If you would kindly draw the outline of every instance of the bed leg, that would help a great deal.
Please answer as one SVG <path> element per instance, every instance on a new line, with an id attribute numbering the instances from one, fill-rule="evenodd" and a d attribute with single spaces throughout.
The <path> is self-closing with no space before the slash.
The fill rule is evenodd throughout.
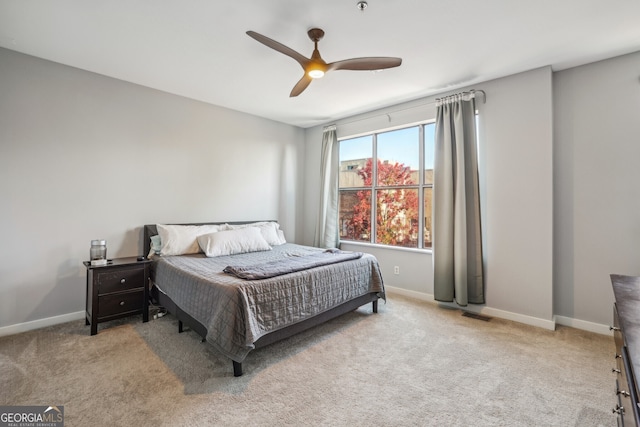
<path id="1" fill-rule="evenodd" d="M 374 300 L 376 301 L 372 301 L 372 309 L 373 313 L 378 313 L 378 300 Z"/>
<path id="2" fill-rule="evenodd" d="M 243 375 L 242 368 L 242 363 L 237 362 L 232 360 L 233 364 L 234 377 L 238 377 Z"/>
<path id="3" fill-rule="evenodd" d="M 178 332 L 181 333 L 183 332 L 183 325 L 182 321 L 179 320 L 178 328 Z"/>

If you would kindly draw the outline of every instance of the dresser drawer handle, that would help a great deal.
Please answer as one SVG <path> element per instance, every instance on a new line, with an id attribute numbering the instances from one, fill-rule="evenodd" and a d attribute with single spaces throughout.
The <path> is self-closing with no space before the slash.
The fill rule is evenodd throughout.
<path id="1" fill-rule="evenodd" d="M 620 331 L 620 328 L 619 327 L 611 326 L 609 328 L 610 331 Z"/>
<path id="2" fill-rule="evenodd" d="M 620 374 L 621 372 L 620 370 L 616 368 L 612 368 L 612 372 L 615 373 L 616 373 Z"/>
<path id="3" fill-rule="evenodd" d="M 121 284 L 124 284 L 126 281 L 125 277 L 124 279 L 123 277 L 120 281 Z"/>
<path id="4" fill-rule="evenodd" d="M 623 390 L 620 390 L 616 393 L 619 395 L 621 395 L 625 397 L 630 397 L 630 393 L 627 392 Z"/>
<path id="5" fill-rule="evenodd" d="M 615 405 L 617 406 L 613 409 L 612 410 L 613 413 L 622 414 L 624 414 L 624 407 L 623 407 L 619 405 Z"/>
<path id="6" fill-rule="evenodd" d="M 617 359 L 622 358 L 622 355 L 615 353 L 615 359 Z"/>
<path id="7" fill-rule="evenodd" d="M 120 306 L 124 306 L 125 304 L 124 300 L 123 302 L 122 300 L 120 303 Z"/>

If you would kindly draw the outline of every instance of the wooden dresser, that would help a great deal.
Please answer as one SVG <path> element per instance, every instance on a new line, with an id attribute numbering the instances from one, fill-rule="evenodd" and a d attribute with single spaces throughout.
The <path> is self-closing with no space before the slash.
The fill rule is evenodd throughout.
<path id="1" fill-rule="evenodd" d="M 615 357 L 616 365 L 612 370 L 616 376 L 615 390 L 616 394 L 616 400 L 612 411 L 617 414 L 618 426 L 640 426 L 640 403 L 638 399 L 639 394 L 637 378 L 635 372 L 640 373 L 640 277 L 634 276 L 611 275 L 611 279 L 615 297 L 614 312 L 614 323 L 611 328 L 614 332 L 616 351 Z"/>

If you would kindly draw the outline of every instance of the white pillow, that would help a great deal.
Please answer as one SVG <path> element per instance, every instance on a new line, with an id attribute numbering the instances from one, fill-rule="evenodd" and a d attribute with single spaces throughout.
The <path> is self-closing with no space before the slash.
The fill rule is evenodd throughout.
<path id="1" fill-rule="evenodd" d="M 283 244 L 287 243 L 286 239 L 285 238 L 284 232 L 282 230 L 278 229 L 277 231 L 279 240 L 279 244 Z"/>
<path id="2" fill-rule="evenodd" d="M 268 244 L 272 246 L 281 244 L 286 243 L 283 233 L 279 229 L 279 224 L 275 222 L 257 222 L 253 223 L 234 225 L 227 224 L 228 229 L 233 230 L 237 229 L 241 229 L 249 227 L 255 227 L 259 228 L 262 235 L 264 237 Z"/>
<path id="3" fill-rule="evenodd" d="M 262 235 L 259 228 L 255 227 L 245 227 L 245 228 L 216 232 L 199 236 L 197 239 L 200 247 L 207 257 L 212 257 L 235 254 L 271 250 L 271 247 Z"/>
<path id="4" fill-rule="evenodd" d="M 164 256 L 175 255 L 192 254 L 200 252 L 200 248 L 198 244 L 197 237 L 201 235 L 217 232 L 222 225 L 169 225 L 157 224 L 157 229 L 161 242 L 160 254 Z"/>

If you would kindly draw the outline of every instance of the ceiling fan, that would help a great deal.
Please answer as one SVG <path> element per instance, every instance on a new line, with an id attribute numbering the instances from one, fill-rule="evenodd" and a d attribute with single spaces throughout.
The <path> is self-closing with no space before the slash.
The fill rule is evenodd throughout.
<path id="1" fill-rule="evenodd" d="M 308 36 L 314 43 L 314 51 L 309 59 L 294 50 L 278 42 L 253 31 L 247 31 L 246 34 L 265 45 L 290 57 L 297 61 L 302 67 L 305 73 L 303 77 L 299 80 L 290 93 L 290 97 L 296 97 L 305 90 L 313 79 L 323 77 L 325 73 L 334 70 L 376 70 L 390 68 L 399 66 L 402 62 L 402 58 L 388 57 L 369 57 L 353 58 L 335 62 L 327 63 L 322 59 L 318 50 L 318 42 L 324 37 L 324 30 L 317 28 L 308 29 Z"/>

